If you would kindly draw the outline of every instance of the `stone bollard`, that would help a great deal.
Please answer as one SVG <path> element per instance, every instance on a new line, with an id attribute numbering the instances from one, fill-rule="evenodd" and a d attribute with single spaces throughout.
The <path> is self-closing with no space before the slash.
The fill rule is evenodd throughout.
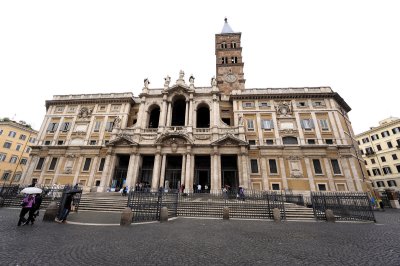
<path id="1" fill-rule="evenodd" d="M 335 222 L 335 217 L 333 211 L 330 209 L 326 209 L 325 213 L 326 217 L 326 221 L 329 222 Z"/>
<path id="2" fill-rule="evenodd" d="M 161 224 L 163 222 L 167 222 L 168 220 L 168 211 L 167 207 L 162 207 L 161 209 L 160 216 L 160 220 Z"/>
<path id="3" fill-rule="evenodd" d="M 224 207 L 223 210 L 223 220 L 229 220 L 229 207 Z"/>
<path id="4" fill-rule="evenodd" d="M 45 211 L 44 215 L 43 216 L 43 221 L 52 222 L 54 222 L 56 217 L 59 210 L 59 206 L 58 208 L 57 203 L 58 202 L 52 201 L 48 206 Z"/>
<path id="5" fill-rule="evenodd" d="M 133 215 L 131 208 L 127 207 L 122 211 L 121 216 L 120 225 L 123 226 L 128 226 L 132 223 Z"/>
<path id="6" fill-rule="evenodd" d="M 280 222 L 281 220 L 281 214 L 279 209 L 278 208 L 274 208 L 273 211 L 274 221 L 276 222 Z"/>

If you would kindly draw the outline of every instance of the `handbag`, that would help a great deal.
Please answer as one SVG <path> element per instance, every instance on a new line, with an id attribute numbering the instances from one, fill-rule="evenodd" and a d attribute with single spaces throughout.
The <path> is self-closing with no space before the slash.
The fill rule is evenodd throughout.
<path id="1" fill-rule="evenodd" d="M 22 202 L 21 202 L 20 206 L 23 207 L 27 206 L 28 204 L 28 203 L 24 201 Z"/>

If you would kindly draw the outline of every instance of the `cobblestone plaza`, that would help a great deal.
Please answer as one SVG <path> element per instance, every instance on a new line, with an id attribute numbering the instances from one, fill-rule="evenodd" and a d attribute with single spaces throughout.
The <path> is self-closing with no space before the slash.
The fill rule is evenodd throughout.
<path id="1" fill-rule="evenodd" d="M 39 219 L 34 226 L 16 227 L 19 210 L 3 208 L 0 212 L 0 233 L 2 240 L 0 252 L 1 265 L 200 265 L 363 265 L 400 265 L 399 231 L 400 227 L 400 211 L 390 209 L 383 212 L 375 212 L 377 223 L 284 222 L 278 223 L 264 221 L 248 220 L 187 219 L 181 218 L 164 223 L 157 223 L 134 225 L 128 227 L 112 226 L 94 226 L 70 224 L 44 223 Z"/>

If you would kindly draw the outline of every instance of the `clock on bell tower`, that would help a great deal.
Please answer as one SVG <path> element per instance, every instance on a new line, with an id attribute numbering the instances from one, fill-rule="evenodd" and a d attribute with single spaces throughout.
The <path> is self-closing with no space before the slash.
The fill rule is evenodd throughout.
<path id="1" fill-rule="evenodd" d="M 245 86 L 245 81 L 244 77 L 243 68 L 244 64 L 242 60 L 241 33 L 239 32 L 234 32 L 228 23 L 226 17 L 225 20 L 224 25 L 221 33 L 215 35 L 215 44 L 216 66 L 216 74 L 218 87 L 225 95 L 229 95 L 232 90 L 244 90 Z"/>

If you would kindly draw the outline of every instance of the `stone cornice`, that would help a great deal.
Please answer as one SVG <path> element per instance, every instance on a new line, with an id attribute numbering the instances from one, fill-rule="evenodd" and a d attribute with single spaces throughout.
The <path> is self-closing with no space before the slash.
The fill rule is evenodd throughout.
<path id="1" fill-rule="evenodd" d="M 33 129 L 20 124 L 16 122 L 10 121 L 0 121 L 0 125 L 8 126 L 16 128 L 20 130 L 21 130 L 32 133 L 33 134 L 38 134 L 38 131 L 37 131 Z"/>
<path id="2" fill-rule="evenodd" d="M 74 104 L 72 105 L 83 104 L 91 104 L 102 103 L 106 104 L 113 103 L 124 103 L 128 102 L 132 104 L 132 106 L 135 102 L 135 99 L 132 97 L 122 97 L 120 98 L 94 98 L 74 99 L 63 99 L 57 100 L 59 99 L 53 100 L 46 100 L 46 110 L 52 105 L 69 105 Z"/>

